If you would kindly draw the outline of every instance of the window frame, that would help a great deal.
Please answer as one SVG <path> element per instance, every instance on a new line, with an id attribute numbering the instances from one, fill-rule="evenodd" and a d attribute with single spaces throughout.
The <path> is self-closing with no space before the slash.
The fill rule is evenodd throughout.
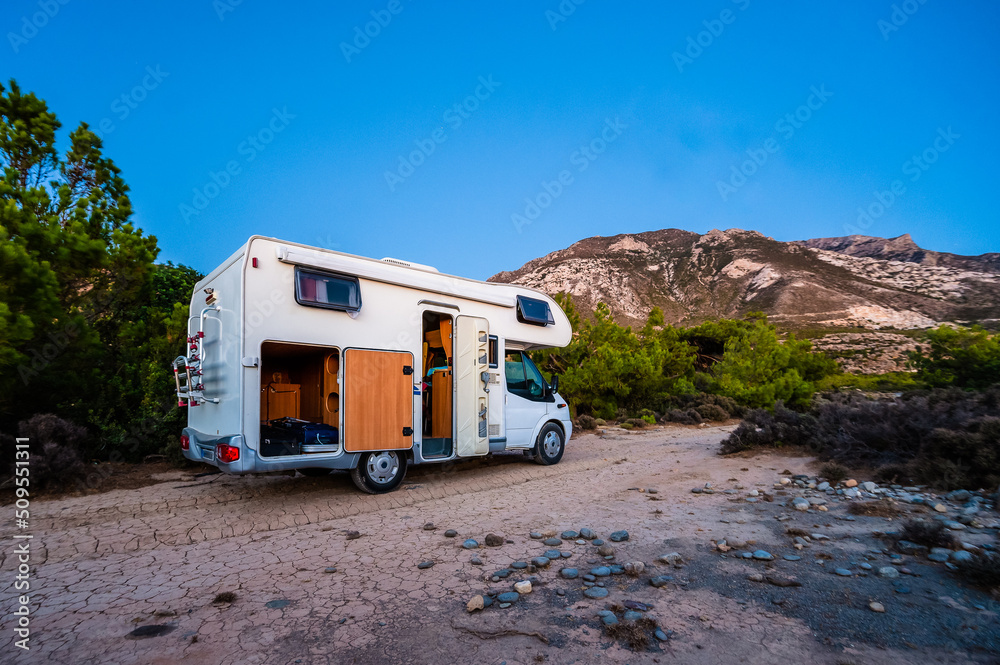
<path id="1" fill-rule="evenodd" d="M 499 339 L 497 335 L 488 335 L 488 364 L 489 368 L 494 369 L 499 368 Z"/>
<path id="2" fill-rule="evenodd" d="M 353 316 L 360 312 L 363 302 L 359 277 L 342 273 L 311 268 L 303 266 L 295 266 L 294 284 L 295 300 L 299 305 L 345 312 Z M 353 284 L 357 294 L 357 307 L 335 303 L 325 303 L 312 300 L 304 300 L 301 295 L 301 278 L 303 274 L 325 279 L 333 278 L 345 281 Z"/>
<path id="3" fill-rule="evenodd" d="M 538 298 L 533 298 L 522 295 L 516 295 L 516 313 L 518 321 L 529 325 L 544 326 L 554 325 L 555 323 L 551 305 L 545 300 Z M 544 321 L 537 317 L 529 317 L 526 313 L 524 303 L 528 302 L 537 303 L 545 306 L 548 317 Z"/>

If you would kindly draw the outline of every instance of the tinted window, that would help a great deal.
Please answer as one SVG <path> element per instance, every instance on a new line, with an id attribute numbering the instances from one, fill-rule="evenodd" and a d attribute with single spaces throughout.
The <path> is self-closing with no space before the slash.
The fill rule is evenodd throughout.
<path id="1" fill-rule="evenodd" d="M 296 299 L 300 304 L 327 308 L 351 312 L 355 312 L 361 309 L 361 297 L 359 283 L 357 277 L 310 271 L 296 267 Z"/>
<path id="2" fill-rule="evenodd" d="M 517 296 L 517 317 L 520 322 L 536 325 L 550 325 L 555 323 L 548 303 L 543 300 L 531 298 L 524 296 Z"/>

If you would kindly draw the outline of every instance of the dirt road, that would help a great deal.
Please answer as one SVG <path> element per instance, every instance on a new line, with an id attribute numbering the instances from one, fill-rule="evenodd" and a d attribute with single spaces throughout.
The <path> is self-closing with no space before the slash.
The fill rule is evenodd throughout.
<path id="1" fill-rule="evenodd" d="M 412 468 L 401 490 L 382 496 L 359 495 L 345 473 L 319 479 L 286 476 L 194 478 L 190 473 L 148 488 L 33 503 L 31 651 L 15 649 L 11 610 L 15 606 L 13 524 L 1 525 L 4 618 L 0 662 L 93 663 L 417 663 L 771 663 L 782 661 L 824 663 L 995 663 L 1000 653 L 998 607 L 987 595 L 959 586 L 939 565 L 914 561 L 906 596 L 875 576 L 837 577 L 831 569 L 878 557 L 872 532 L 892 525 L 881 517 L 845 521 L 844 504 L 833 504 L 828 513 L 798 513 L 775 502 L 745 500 L 752 489 L 771 489 L 780 471 L 808 472 L 810 459 L 767 455 L 750 458 L 718 458 L 714 452 L 729 428 L 675 428 L 633 433 L 615 431 L 573 439 L 561 464 L 543 468 L 516 454 L 444 468 Z M 469 615 L 465 608 L 470 597 L 491 590 L 508 592 L 524 570 L 493 583 L 491 574 L 553 548 L 529 537 L 530 532 L 578 530 L 585 526 L 605 540 L 615 530 L 628 530 L 630 540 L 615 544 L 615 564 L 643 560 L 648 568 L 638 579 L 617 574 L 602 581 L 611 594 L 597 601 L 584 597 L 581 580 L 562 579 L 559 568 L 572 565 L 584 573 L 605 562 L 591 542 L 564 541 L 556 548 L 572 555 L 536 572 L 535 590 L 505 610 L 495 605 Z M 637 652 L 604 634 L 596 611 L 627 600 L 642 602 L 669 639 Z M 713 551 L 711 540 L 726 537 L 753 541 L 776 556 L 775 562 L 747 561 Z M 796 552 L 784 530 L 790 525 L 826 535 L 821 551 Z M 755 571 L 800 580 L 802 587 L 778 587 L 747 580 Z M 489 532 L 505 536 L 503 546 L 462 549 L 465 538 L 483 542 Z M 676 550 L 686 561 L 680 569 L 656 562 L 658 556 Z M 736 493 L 691 494 L 707 482 Z M 651 575 L 674 576 L 662 589 L 648 585 Z M 212 602 L 223 591 L 236 594 L 232 603 Z M 869 610 L 872 599 L 885 604 L 885 614 Z M 798 553 L 801 561 L 784 561 L 780 555 Z M 995 531 L 975 536 L 996 541 Z"/>

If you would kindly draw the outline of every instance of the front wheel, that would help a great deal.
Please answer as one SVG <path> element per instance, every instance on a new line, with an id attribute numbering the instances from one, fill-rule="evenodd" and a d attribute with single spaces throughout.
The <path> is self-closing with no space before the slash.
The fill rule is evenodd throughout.
<path id="1" fill-rule="evenodd" d="M 351 477 L 356 486 L 364 492 L 373 494 L 386 493 L 395 490 L 401 483 L 406 473 L 407 463 L 404 453 L 396 451 L 377 451 L 363 454 L 355 468 L 351 470 Z"/>
<path id="2" fill-rule="evenodd" d="M 538 436 L 534 450 L 534 458 L 537 463 L 544 465 L 553 465 L 558 463 L 561 459 L 564 453 L 565 445 L 565 437 L 562 429 L 557 425 L 553 423 L 547 423 L 541 430 Z"/>

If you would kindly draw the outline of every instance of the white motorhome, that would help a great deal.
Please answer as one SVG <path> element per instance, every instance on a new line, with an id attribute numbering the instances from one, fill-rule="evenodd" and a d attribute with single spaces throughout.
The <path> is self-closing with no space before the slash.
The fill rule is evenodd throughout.
<path id="1" fill-rule="evenodd" d="M 409 464 L 438 463 L 518 449 L 542 464 L 558 464 L 573 430 L 568 405 L 557 393 L 557 378 L 549 386 L 526 352 L 535 349 L 566 346 L 573 332 L 565 314 L 551 297 L 527 287 L 471 280 L 442 274 L 432 267 L 391 259 L 376 260 L 255 235 L 226 261 L 196 285 L 191 304 L 186 354 L 173 361 L 179 406 L 188 409 L 188 424 L 180 442 L 186 457 L 237 474 L 297 469 L 308 475 L 328 474 L 332 469 L 349 470 L 358 488 L 375 494 L 398 488 Z"/>

